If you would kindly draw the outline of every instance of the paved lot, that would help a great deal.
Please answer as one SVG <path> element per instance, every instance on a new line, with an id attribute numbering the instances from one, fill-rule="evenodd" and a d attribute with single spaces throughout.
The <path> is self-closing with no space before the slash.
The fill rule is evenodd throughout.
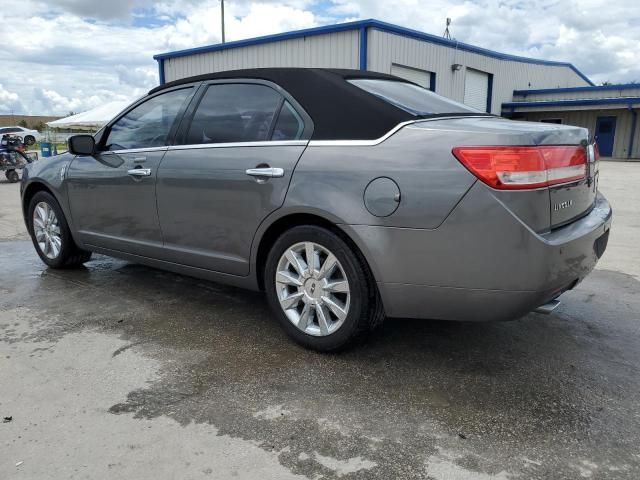
<path id="1" fill-rule="evenodd" d="M 386 479 L 431 478 L 437 480 L 535 478 L 640 479 L 640 174 L 640 164 L 607 163 L 602 166 L 601 189 L 613 202 L 616 214 L 608 251 L 596 271 L 575 290 L 566 294 L 558 312 L 548 317 L 533 314 L 515 322 L 486 324 L 404 321 L 389 322 L 371 342 L 343 355 L 317 355 L 291 344 L 271 319 L 261 295 L 175 275 L 99 256 L 83 270 L 60 272 L 44 269 L 26 236 L 19 214 L 17 187 L 0 181 L 0 286 L 0 417 L 12 416 L 12 421 L 0 424 L 0 479 L 97 478 Z"/>

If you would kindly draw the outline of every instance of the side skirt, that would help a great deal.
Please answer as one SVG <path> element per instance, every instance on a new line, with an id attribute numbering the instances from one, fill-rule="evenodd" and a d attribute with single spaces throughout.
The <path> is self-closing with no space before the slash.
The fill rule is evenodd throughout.
<path id="1" fill-rule="evenodd" d="M 209 270 L 156 259 L 95 246 L 85 243 L 84 248 L 93 252 L 133 262 L 183 275 L 189 276 L 214 282 L 257 291 L 259 290 L 258 283 L 253 275 L 242 277 Z"/>

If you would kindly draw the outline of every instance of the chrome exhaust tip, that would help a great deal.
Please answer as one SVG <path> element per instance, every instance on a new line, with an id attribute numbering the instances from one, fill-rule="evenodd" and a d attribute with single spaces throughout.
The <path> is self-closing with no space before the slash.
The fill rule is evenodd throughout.
<path id="1" fill-rule="evenodd" d="M 544 314 L 547 315 L 552 313 L 561 303 L 558 299 L 554 299 L 538 307 L 534 310 L 532 310 L 536 313 Z"/>

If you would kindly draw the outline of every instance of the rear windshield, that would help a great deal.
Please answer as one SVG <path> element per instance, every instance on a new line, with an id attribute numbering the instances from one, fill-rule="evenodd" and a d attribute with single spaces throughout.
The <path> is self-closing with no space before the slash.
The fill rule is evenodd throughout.
<path id="1" fill-rule="evenodd" d="M 443 97 L 414 84 L 394 80 L 372 79 L 350 79 L 348 82 L 414 115 L 462 114 L 460 113 L 477 114 L 481 114 L 485 113 L 465 105 Z"/>

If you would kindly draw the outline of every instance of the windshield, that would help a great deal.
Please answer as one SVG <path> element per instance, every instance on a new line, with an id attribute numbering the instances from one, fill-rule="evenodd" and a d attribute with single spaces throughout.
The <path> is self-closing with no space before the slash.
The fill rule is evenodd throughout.
<path id="1" fill-rule="evenodd" d="M 486 113 L 438 95 L 428 90 L 413 84 L 400 81 L 376 79 L 350 79 L 348 82 L 410 113 L 417 115 L 460 114 L 460 113 L 477 114 L 486 114 Z"/>

